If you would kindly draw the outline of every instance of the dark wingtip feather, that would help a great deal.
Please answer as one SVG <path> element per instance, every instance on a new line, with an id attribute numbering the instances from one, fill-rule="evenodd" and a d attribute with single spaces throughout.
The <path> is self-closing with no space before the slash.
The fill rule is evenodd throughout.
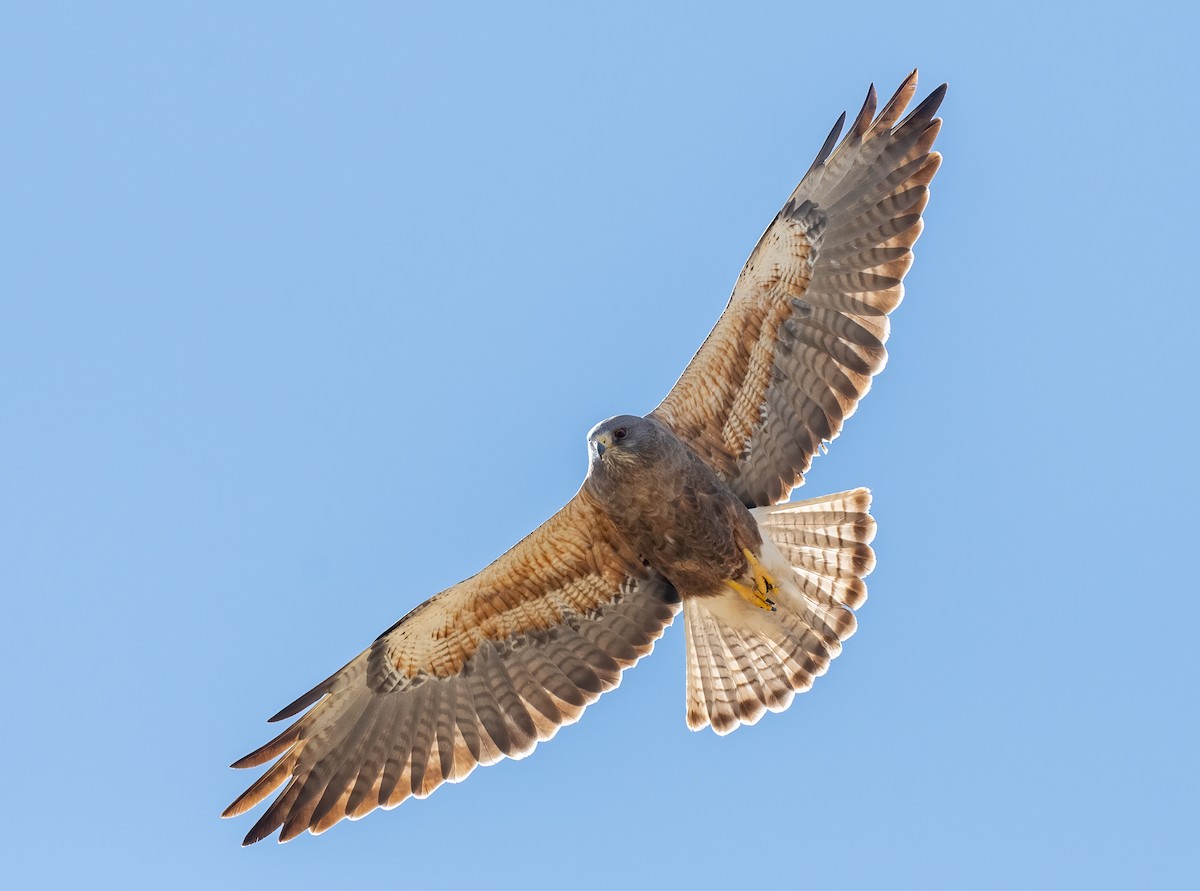
<path id="1" fill-rule="evenodd" d="M 268 719 L 268 723 L 274 723 L 292 717 L 317 702 L 328 690 L 328 682 L 324 682 L 298 698 Z"/>
<path id="2" fill-rule="evenodd" d="M 846 119 L 846 112 L 843 111 L 834 125 L 809 169 L 807 175 L 824 163 L 832 152 L 840 135 Z"/>
<path id="3" fill-rule="evenodd" d="M 903 126 L 914 120 L 931 121 L 939 109 L 948 89 L 948 83 L 943 83 L 935 89 L 916 107 L 908 114 L 899 126 Z"/>
<path id="4" fill-rule="evenodd" d="M 263 819 L 260 819 L 245 836 L 241 844 L 244 848 L 261 841 L 271 835 L 277 829 L 276 825 L 265 826 Z"/>
<path id="5" fill-rule="evenodd" d="M 869 88 L 863 104 L 848 133 L 848 137 L 861 138 L 869 128 L 877 107 L 878 98 L 875 85 L 872 83 Z"/>
<path id="6" fill-rule="evenodd" d="M 278 812 L 274 803 L 258 820 L 245 836 L 242 842 L 243 848 L 265 839 L 272 835 L 283 824 L 283 817 Z M 288 840 L 280 836 L 280 842 Z M 276 799 L 276 805 L 280 799 Z"/>
<path id="7" fill-rule="evenodd" d="M 248 847 L 262 840 L 271 834 L 271 831 L 263 832 L 256 832 L 253 830 L 246 835 L 241 843 L 241 847 Z"/>

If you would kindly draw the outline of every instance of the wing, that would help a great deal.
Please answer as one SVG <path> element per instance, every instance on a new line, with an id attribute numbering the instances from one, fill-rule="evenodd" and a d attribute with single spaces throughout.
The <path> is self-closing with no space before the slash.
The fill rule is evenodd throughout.
<path id="1" fill-rule="evenodd" d="M 885 363 L 890 313 L 903 299 L 902 279 L 913 261 L 911 249 L 920 234 L 929 185 L 942 159 L 931 148 L 942 122 L 934 117 L 946 90 L 943 84 L 898 124 L 917 87 L 915 70 L 877 116 L 874 86 L 844 139 L 834 148 L 846 116 L 841 116 L 807 174 L 759 241 L 741 273 L 724 313 L 673 389 L 652 414 L 669 426 L 718 472 L 749 506 L 782 502 L 802 480 L 822 442 L 834 439 Z"/>
<path id="2" fill-rule="evenodd" d="M 276 722 L 312 708 L 271 741 L 232 766 L 253 767 L 279 760 L 222 814 L 239 815 L 288 784 L 246 836 L 244 845 L 259 841 L 279 829 L 282 842 L 307 830 L 318 834 L 345 817 L 358 818 L 379 807 L 392 808 L 411 796 L 424 797 L 444 782 L 460 782 L 478 765 L 522 757 L 564 725 L 576 721 L 586 706 L 619 683 L 622 672 L 648 653 L 680 608 L 675 590 L 622 545 L 608 517 L 582 492 L 550 520 L 482 572 L 418 606 L 345 667 L 271 718 Z"/>

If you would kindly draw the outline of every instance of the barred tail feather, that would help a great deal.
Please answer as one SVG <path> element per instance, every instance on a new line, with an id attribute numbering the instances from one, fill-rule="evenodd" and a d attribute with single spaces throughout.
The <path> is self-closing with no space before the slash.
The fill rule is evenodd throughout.
<path id="1" fill-rule="evenodd" d="M 766 711 L 785 711 L 796 693 L 806 691 L 841 651 L 842 642 L 856 631 L 854 611 L 866 601 L 865 577 L 874 568 L 874 554 L 870 547 L 876 528 L 870 513 L 870 491 L 864 488 L 812 499 L 754 509 L 763 542 L 761 560 L 780 587 L 774 594 L 777 609 L 771 613 L 753 606 L 732 590 L 716 597 L 689 598 L 684 601 L 687 656 L 687 724 L 694 731 L 710 725 L 721 736 L 744 724 L 755 724 Z"/>

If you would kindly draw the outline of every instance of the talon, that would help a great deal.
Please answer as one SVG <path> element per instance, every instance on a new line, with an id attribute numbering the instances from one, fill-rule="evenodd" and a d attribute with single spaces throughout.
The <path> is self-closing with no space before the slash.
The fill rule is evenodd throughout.
<path id="1" fill-rule="evenodd" d="M 771 611 L 776 610 L 772 601 L 762 596 L 756 589 L 733 580 L 726 580 L 726 584 L 739 594 L 742 598 L 752 605 L 758 608 Z"/>
<path id="2" fill-rule="evenodd" d="M 765 594 L 777 587 L 774 580 L 761 563 L 749 548 L 743 548 L 743 552 L 750 566 L 754 576 L 756 585 L 761 592 Z"/>
<path id="3" fill-rule="evenodd" d="M 755 556 L 747 547 L 742 550 L 749 565 L 754 581 L 754 587 L 731 580 L 727 582 L 740 596 L 752 605 L 758 608 L 770 611 L 776 611 L 775 601 L 766 595 L 778 588 L 773 579 Z"/>

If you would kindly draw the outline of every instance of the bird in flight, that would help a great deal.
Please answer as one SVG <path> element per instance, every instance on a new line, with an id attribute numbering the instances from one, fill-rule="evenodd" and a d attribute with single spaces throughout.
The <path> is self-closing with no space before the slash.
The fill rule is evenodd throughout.
<path id="1" fill-rule="evenodd" d="M 789 503 L 821 446 L 835 438 L 885 363 L 890 312 L 898 305 L 940 155 L 933 151 L 944 84 L 901 119 L 916 90 L 915 70 L 879 112 L 874 86 L 842 139 L 843 113 L 802 180 L 756 244 L 715 327 L 662 403 L 647 415 L 611 417 L 590 430 L 588 476 L 566 506 L 485 570 L 418 605 L 350 662 L 269 720 L 296 719 L 281 734 L 232 765 L 240 769 L 272 764 L 222 815 L 241 815 L 284 787 L 246 835 L 247 845 L 279 832 L 280 842 L 422 796 L 505 757 L 519 758 L 572 722 L 645 654 L 682 609 L 686 636 L 686 722 L 694 731 L 710 725 L 719 735 L 784 709 L 824 673 L 856 626 L 854 611 L 865 601 L 875 525 L 866 488 Z"/>

